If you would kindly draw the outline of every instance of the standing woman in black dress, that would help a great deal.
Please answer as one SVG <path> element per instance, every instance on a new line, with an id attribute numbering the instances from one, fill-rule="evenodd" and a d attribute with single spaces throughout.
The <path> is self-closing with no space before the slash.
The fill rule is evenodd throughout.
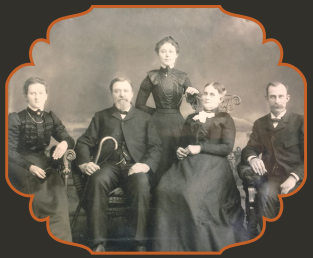
<path id="1" fill-rule="evenodd" d="M 52 155 L 54 160 L 60 159 L 68 148 L 73 148 L 75 143 L 72 137 L 70 137 L 62 123 L 52 111 L 48 112 L 44 111 L 44 106 L 47 99 L 47 90 L 45 81 L 36 77 L 31 77 L 25 82 L 23 90 L 28 104 L 27 108 L 18 113 L 13 112 L 9 114 L 8 142 L 9 152 L 9 179 L 12 185 L 19 191 L 26 194 L 35 194 L 32 204 L 32 209 L 36 217 L 43 218 L 50 216 L 49 223 L 50 229 L 53 235 L 60 239 L 67 241 L 72 241 L 69 219 L 68 201 L 67 197 L 66 188 L 61 177 L 56 170 L 51 167 L 51 161 L 44 153 L 45 149 L 49 146 L 50 142 L 51 136 L 59 142 Z"/>
<path id="2" fill-rule="evenodd" d="M 161 63 L 161 67 L 155 70 L 149 71 L 147 76 L 141 84 L 137 97 L 135 106 L 151 115 L 157 131 L 162 141 L 163 149 L 161 161 L 156 173 L 157 177 L 157 181 L 159 181 L 164 172 L 168 170 L 176 157 L 176 146 L 184 121 L 179 109 L 182 102 L 183 94 L 188 94 L 188 102 L 192 104 L 197 101 L 196 95 L 200 92 L 192 87 L 191 83 L 187 76 L 187 74 L 174 68 L 174 65 L 179 53 L 179 44 L 170 36 L 164 38 L 156 44 L 155 50 L 159 57 Z M 151 93 L 152 93 L 156 107 L 157 108 L 146 107 L 146 103 Z"/>

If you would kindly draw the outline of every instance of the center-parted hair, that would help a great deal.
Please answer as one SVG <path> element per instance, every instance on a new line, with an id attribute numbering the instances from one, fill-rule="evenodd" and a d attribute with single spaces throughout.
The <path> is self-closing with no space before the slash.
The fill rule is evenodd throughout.
<path id="1" fill-rule="evenodd" d="M 171 44 L 176 48 L 176 52 L 178 55 L 180 48 L 178 42 L 176 42 L 171 36 L 167 36 L 169 37 L 166 37 L 161 40 L 156 44 L 155 51 L 158 55 L 159 53 L 159 51 L 160 47 L 166 43 L 170 43 Z"/>
<path id="2" fill-rule="evenodd" d="M 212 83 L 207 83 L 204 87 L 204 89 L 209 86 L 211 86 L 218 91 L 219 94 L 223 97 L 224 97 L 227 91 L 225 87 L 225 86 L 220 83 L 216 82 L 210 82 Z"/>
<path id="3" fill-rule="evenodd" d="M 110 86 L 110 91 L 112 92 L 113 87 L 114 83 L 119 82 L 127 81 L 130 85 L 132 89 L 133 92 L 134 90 L 132 83 L 129 79 L 122 77 L 115 77 L 111 82 L 109 88 Z"/>
<path id="4" fill-rule="evenodd" d="M 38 77 L 29 77 L 31 78 L 27 79 L 25 83 L 24 82 L 23 91 L 24 95 L 27 95 L 28 94 L 28 90 L 30 85 L 39 83 L 45 86 L 46 93 L 48 93 L 48 87 L 46 82 L 42 79 Z"/>

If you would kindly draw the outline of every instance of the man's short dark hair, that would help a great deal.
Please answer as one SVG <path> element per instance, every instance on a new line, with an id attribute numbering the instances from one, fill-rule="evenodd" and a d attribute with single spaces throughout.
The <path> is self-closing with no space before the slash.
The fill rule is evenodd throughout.
<path id="1" fill-rule="evenodd" d="M 112 93 L 114 83 L 119 82 L 127 81 L 130 85 L 132 89 L 133 92 L 134 89 L 132 83 L 129 79 L 122 77 L 116 77 L 111 81 L 110 86 L 110 90 Z"/>
<path id="2" fill-rule="evenodd" d="M 23 91 L 24 95 L 27 95 L 28 93 L 28 89 L 30 85 L 39 83 L 45 86 L 46 93 L 48 93 L 47 84 L 43 79 L 36 77 L 29 77 L 31 78 L 27 79 L 25 83 L 24 82 Z"/>
<path id="3" fill-rule="evenodd" d="M 268 96 L 268 89 L 270 86 L 274 86 L 275 87 L 281 84 L 281 85 L 285 86 L 287 93 L 288 95 L 288 86 L 287 85 L 282 83 L 283 82 L 270 82 L 266 87 L 266 96 Z"/>

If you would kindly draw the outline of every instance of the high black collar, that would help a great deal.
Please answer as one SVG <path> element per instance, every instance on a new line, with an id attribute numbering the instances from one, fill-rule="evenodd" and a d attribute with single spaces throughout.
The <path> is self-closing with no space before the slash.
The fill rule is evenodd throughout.
<path id="1" fill-rule="evenodd" d="M 215 113 L 215 114 L 219 113 L 219 108 L 217 107 L 211 110 L 205 110 L 203 107 L 203 111 L 209 113 Z"/>
<path id="2" fill-rule="evenodd" d="M 163 68 L 161 65 L 160 70 L 161 72 L 165 74 L 168 74 L 172 69 L 168 66 L 165 67 L 167 68 Z"/>
<path id="3" fill-rule="evenodd" d="M 26 108 L 28 109 L 26 109 L 29 114 L 31 114 L 31 115 L 36 117 L 37 116 L 42 116 L 44 111 L 42 111 L 39 109 L 38 109 L 35 111 L 31 109 L 28 107 Z"/>

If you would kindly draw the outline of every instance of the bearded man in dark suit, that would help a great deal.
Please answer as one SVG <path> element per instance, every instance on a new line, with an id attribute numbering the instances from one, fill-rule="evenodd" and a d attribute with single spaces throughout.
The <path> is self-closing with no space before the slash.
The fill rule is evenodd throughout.
<path id="1" fill-rule="evenodd" d="M 278 194 L 286 194 L 296 189 L 302 181 L 304 176 L 304 116 L 302 115 L 293 113 L 286 109 L 286 105 L 290 99 L 288 92 L 288 86 L 280 82 L 268 83 L 266 90 L 266 99 L 269 105 L 271 113 L 255 121 L 250 139 L 247 145 L 242 151 L 241 163 L 250 165 L 254 172 L 261 176 L 256 185 L 257 191 L 257 211 L 260 216 L 264 216 L 268 218 L 273 218 L 278 215 L 280 208 Z M 261 153 L 263 158 L 258 158 Z"/>
<path id="2" fill-rule="evenodd" d="M 147 220 L 150 201 L 150 189 L 153 184 L 154 174 L 159 164 L 161 153 L 161 142 L 148 114 L 133 107 L 130 101 L 133 96 L 133 87 L 130 81 L 124 78 L 115 78 L 110 85 L 111 94 L 114 102 L 114 106 L 96 113 L 85 133 L 78 139 L 75 149 L 77 157 L 75 161 L 82 173 L 90 176 L 85 195 L 87 220 L 89 233 L 92 240 L 93 251 L 100 252 L 105 251 L 107 236 L 108 219 L 107 214 L 109 194 L 118 186 L 123 185 L 131 202 L 131 207 L 134 213 L 133 222 L 136 227 L 135 239 L 135 251 L 145 251 L 145 247 Z M 109 155 L 112 146 L 103 146 L 98 165 L 91 161 L 91 157 L 95 150 L 99 148 L 99 143 L 103 138 L 108 136 L 115 138 L 118 144 L 118 149 Z M 105 163 L 100 164 L 103 158 L 109 156 Z"/>

